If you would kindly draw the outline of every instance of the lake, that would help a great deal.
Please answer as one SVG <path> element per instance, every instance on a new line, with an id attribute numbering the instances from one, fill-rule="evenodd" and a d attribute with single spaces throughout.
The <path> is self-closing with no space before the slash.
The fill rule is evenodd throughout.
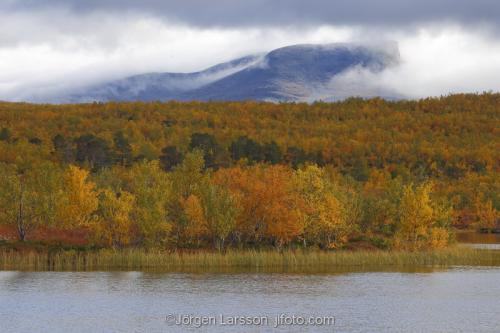
<path id="1" fill-rule="evenodd" d="M 456 235 L 457 241 L 462 245 L 480 249 L 489 249 L 500 250 L 500 234 L 486 233 L 480 233 L 467 231 L 465 232 L 457 232 Z"/>
<path id="2" fill-rule="evenodd" d="M 456 267 L 448 269 L 428 269 L 423 271 L 359 272 L 317 275 L 283 274 L 189 274 L 122 272 L 0 272 L 0 332 L 273 332 L 496 332 L 500 326 L 500 268 Z M 275 328 L 277 322 L 283 324 Z"/>

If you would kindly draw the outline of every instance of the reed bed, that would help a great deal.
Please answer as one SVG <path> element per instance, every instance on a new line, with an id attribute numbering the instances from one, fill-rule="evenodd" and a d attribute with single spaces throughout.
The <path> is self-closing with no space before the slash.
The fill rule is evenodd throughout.
<path id="1" fill-rule="evenodd" d="M 183 253 L 159 251 L 148 251 L 139 249 L 117 250 L 105 250 L 84 252 L 68 251 L 53 253 L 19 252 L 6 250 L 0 251 L 0 270 L 80 271 L 91 271 L 102 270 L 106 271 L 121 270 L 130 271 L 209 272 L 325 272 L 340 270 L 374 270 L 387 268 L 416 267 L 477 266 L 500 266 L 500 251 L 476 249 L 461 247 L 453 247 L 443 250 L 415 252 L 407 251 L 290 251 L 229 251 L 225 253 L 203 252 Z"/>

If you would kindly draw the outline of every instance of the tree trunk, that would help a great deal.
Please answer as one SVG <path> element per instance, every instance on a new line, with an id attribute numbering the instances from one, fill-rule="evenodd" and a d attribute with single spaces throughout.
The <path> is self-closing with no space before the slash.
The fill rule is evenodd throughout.
<path id="1" fill-rule="evenodd" d="M 22 243 L 23 242 L 26 240 L 26 234 L 25 230 L 21 227 L 18 228 L 18 233 L 19 239 Z"/>
<path id="2" fill-rule="evenodd" d="M 17 225 L 19 240 L 23 242 L 25 241 L 26 235 L 26 230 L 24 226 L 24 218 L 23 199 L 23 194 L 21 191 L 21 193 L 18 210 L 17 218 Z"/>
<path id="3" fill-rule="evenodd" d="M 224 246 L 225 238 L 223 238 L 215 237 L 214 241 L 215 245 L 215 248 L 221 253 L 224 248 Z"/>

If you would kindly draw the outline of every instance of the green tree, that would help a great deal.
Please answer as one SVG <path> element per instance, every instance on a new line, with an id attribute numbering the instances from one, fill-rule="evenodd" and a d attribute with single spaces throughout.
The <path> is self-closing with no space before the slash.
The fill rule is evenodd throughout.
<path id="1" fill-rule="evenodd" d="M 269 163 L 272 164 L 277 164 L 282 162 L 283 160 L 283 154 L 280 148 L 276 142 L 272 141 L 269 143 L 264 144 L 263 148 L 264 160 Z"/>
<path id="2" fill-rule="evenodd" d="M 57 208 L 61 193 L 61 175 L 57 167 L 48 162 L 34 168 L 20 172 L 13 166 L 2 164 L 0 166 L 0 209 L 1 221 L 16 228 L 20 240 L 25 241 L 30 234 L 38 228 L 51 226 L 55 224 Z"/>
<path id="3" fill-rule="evenodd" d="M 208 230 L 214 241 L 215 247 L 220 251 L 224 248 L 225 242 L 228 236 L 234 231 L 239 210 L 238 203 L 234 196 L 231 195 L 229 191 L 218 185 L 211 184 L 202 188 L 201 189 L 201 202 Z"/>
<path id="4" fill-rule="evenodd" d="M 294 169 L 298 169 L 297 168 L 305 163 L 307 159 L 307 156 L 305 152 L 302 148 L 292 146 L 287 149 L 285 157 L 286 162 L 290 164 Z"/>
<path id="5" fill-rule="evenodd" d="M 133 158 L 132 153 L 132 149 L 128 139 L 124 136 L 123 132 L 119 131 L 114 134 L 113 140 L 114 142 L 115 158 L 117 163 L 123 166 L 130 166 Z"/>
<path id="6" fill-rule="evenodd" d="M 218 155 L 220 154 L 221 148 L 218 144 L 214 136 L 206 133 L 195 133 L 191 135 L 189 147 L 192 150 L 200 150 L 203 154 L 205 167 L 210 168 L 217 167 L 216 163 Z"/>
<path id="7" fill-rule="evenodd" d="M 93 170 L 99 170 L 100 168 L 107 167 L 111 165 L 113 160 L 113 155 L 111 151 L 107 142 L 103 139 L 96 137 L 93 135 L 83 135 L 75 140 L 76 146 L 76 161 L 80 163 L 88 163 Z"/>
<path id="8" fill-rule="evenodd" d="M 175 146 L 167 146 L 162 149 L 161 154 L 159 158 L 163 170 L 168 171 L 172 171 L 177 165 L 181 163 L 183 159 L 183 155 L 179 152 Z"/>
<path id="9" fill-rule="evenodd" d="M 10 141 L 12 138 L 12 134 L 10 130 L 10 129 L 3 127 L 0 131 L 0 141 L 3 141 L 10 142 Z"/>
<path id="10" fill-rule="evenodd" d="M 182 163 L 177 166 L 174 171 L 168 174 L 171 181 L 173 192 L 173 199 L 169 202 L 168 209 L 168 213 L 171 220 L 175 222 L 173 233 L 178 245 L 181 243 L 186 235 L 186 228 L 188 228 L 188 218 L 185 211 L 186 201 L 190 196 L 199 194 L 200 188 L 209 184 L 209 177 L 204 171 L 204 162 L 203 153 L 197 149 L 192 152 L 187 153 Z"/>
<path id="11" fill-rule="evenodd" d="M 129 183 L 130 191 L 135 195 L 135 207 L 131 213 L 138 228 L 142 243 L 148 246 L 160 245 L 165 243 L 172 228 L 167 209 L 168 205 L 172 200 L 172 186 L 167 174 L 162 171 L 157 160 L 149 162 L 136 163 L 131 169 L 129 175 L 130 178 Z"/>
<path id="12" fill-rule="evenodd" d="M 235 161 L 237 161 L 244 158 L 248 160 L 248 162 L 253 163 L 263 161 L 265 157 L 262 145 L 249 138 L 245 136 L 241 136 L 231 143 L 229 150 L 231 154 L 231 158 Z"/>
<path id="13" fill-rule="evenodd" d="M 55 151 L 56 154 L 60 161 L 64 163 L 68 163 L 73 162 L 75 158 L 75 154 L 71 140 L 70 140 L 66 138 L 62 135 L 61 134 L 57 134 L 57 135 L 53 137 L 52 141 Z"/>
<path id="14" fill-rule="evenodd" d="M 208 176 L 204 171 L 204 162 L 203 153 L 198 150 L 194 150 L 186 155 L 184 160 L 169 176 L 172 182 L 172 185 L 178 197 L 185 198 L 199 190 L 200 186 L 206 186 L 208 183 Z"/>

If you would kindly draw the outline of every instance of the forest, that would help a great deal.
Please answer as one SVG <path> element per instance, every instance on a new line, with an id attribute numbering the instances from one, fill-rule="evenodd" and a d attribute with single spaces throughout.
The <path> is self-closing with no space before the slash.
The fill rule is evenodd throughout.
<path id="1" fill-rule="evenodd" d="M 388 249 L 424 249 L 443 248 L 453 242 L 455 229 L 500 228 L 500 94 L 483 93 L 454 95 L 411 101 L 393 101 L 353 98 L 333 103 L 197 102 L 103 103 L 60 105 L 0 102 L 0 242 L 28 241 L 99 248 L 213 249 L 303 248 L 346 249 L 357 247 Z"/>

